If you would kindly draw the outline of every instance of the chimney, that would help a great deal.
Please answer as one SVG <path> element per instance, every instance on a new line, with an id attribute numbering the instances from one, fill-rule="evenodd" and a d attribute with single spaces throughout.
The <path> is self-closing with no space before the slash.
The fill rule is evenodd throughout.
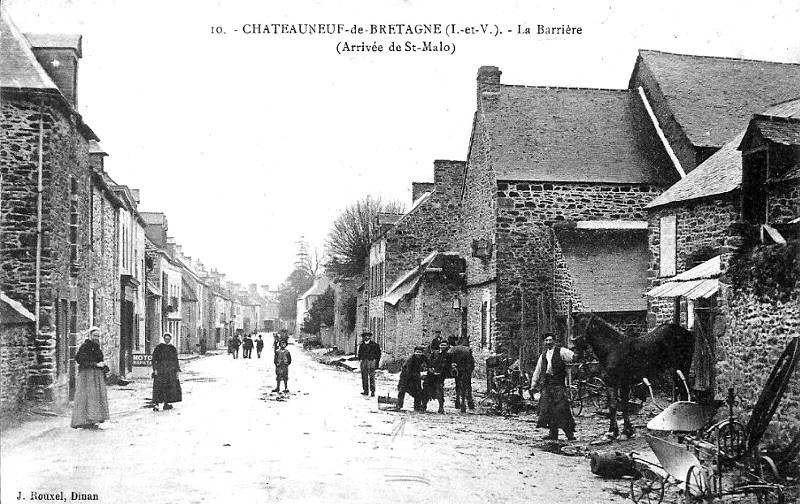
<path id="1" fill-rule="evenodd" d="M 426 192 L 432 192 L 435 188 L 435 183 L 427 182 L 412 182 L 412 203 L 418 199 Z"/>
<path id="2" fill-rule="evenodd" d="M 140 204 L 140 190 L 138 189 L 130 189 L 131 194 L 137 205 Z"/>
<path id="3" fill-rule="evenodd" d="M 495 66 L 481 66 L 478 71 L 477 82 L 477 95 L 478 105 L 480 108 L 481 100 L 485 93 L 495 93 L 499 92 L 501 71 Z"/>
<path id="4" fill-rule="evenodd" d="M 82 56 L 82 36 L 75 34 L 24 34 L 28 41 L 37 60 L 73 107 L 77 108 L 77 87 L 78 61 Z"/>
<path id="5" fill-rule="evenodd" d="M 466 166 L 466 162 L 462 161 L 440 160 L 434 160 L 434 185 L 437 192 L 446 195 L 449 204 L 458 204 L 460 200 L 461 191 L 464 179 Z"/>

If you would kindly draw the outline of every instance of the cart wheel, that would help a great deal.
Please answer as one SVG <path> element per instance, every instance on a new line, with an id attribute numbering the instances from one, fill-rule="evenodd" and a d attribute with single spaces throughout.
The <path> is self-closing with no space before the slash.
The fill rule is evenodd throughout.
<path id="1" fill-rule="evenodd" d="M 594 377 L 587 381 L 587 392 L 593 404 L 598 411 L 608 411 L 608 404 L 607 389 L 603 380 L 598 377 Z"/>
<path id="2" fill-rule="evenodd" d="M 685 481 L 684 496 L 686 503 L 698 503 L 713 499 L 713 493 L 711 487 L 711 479 L 709 473 L 700 466 L 694 465 L 689 468 Z"/>
<path id="3" fill-rule="evenodd" d="M 642 476 L 631 480 L 631 489 L 630 498 L 634 503 L 659 504 L 662 502 L 664 494 L 664 479 L 659 475 L 648 469 L 642 469 L 639 471 Z"/>
<path id="4" fill-rule="evenodd" d="M 738 460 L 744 455 L 747 444 L 747 439 L 744 426 L 739 422 L 734 420 L 732 421 L 726 421 L 719 425 L 717 432 L 717 445 L 719 450 L 727 460 Z"/>
<path id="5" fill-rule="evenodd" d="M 757 460 L 758 467 L 757 468 L 757 474 L 762 480 L 768 483 L 776 483 L 779 481 L 780 477 L 776 464 L 771 457 L 764 455 L 760 455 Z"/>
<path id="6" fill-rule="evenodd" d="M 573 416 L 578 416 L 581 414 L 583 407 L 583 402 L 580 396 L 580 391 L 578 387 L 574 385 L 569 387 L 568 391 L 569 393 L 569 398 L 570 408 Z"/>

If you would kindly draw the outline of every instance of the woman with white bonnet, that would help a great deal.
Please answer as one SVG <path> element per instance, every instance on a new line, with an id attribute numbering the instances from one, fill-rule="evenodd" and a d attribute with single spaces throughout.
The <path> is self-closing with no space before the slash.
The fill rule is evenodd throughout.
<path id="1" fill-rule="evenodd" d="M 100 332 L 99 327 L 93 326 L 87 332 L 87 338 L 80 346 L 75 356 L 75 361 L 78 365 L 78 372 L 71 424 L 72 428 L 98 429 L 100 424 L 109 418 L 109 412 L 105 376 L 109 369 L 104 362 L 104 357 L 99 344 Z"/>

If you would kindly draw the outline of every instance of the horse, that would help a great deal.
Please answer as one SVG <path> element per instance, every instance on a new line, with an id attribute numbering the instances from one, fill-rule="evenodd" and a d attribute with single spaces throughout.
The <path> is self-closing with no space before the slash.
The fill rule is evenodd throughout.
<path id="1" fill-rule="evenodd" d="M 616 420 L 617 404 L 620 400 L 624 424 L 622 433 L 625 438 L 632 436 L 634 431 L 628 416 L 628 402 L 631 386 L 648 376 L 653 376 L 667 369 L 672 370 L 674 379 L 676 369 L 686 373 L 691 365 L 694 346 L 694 337 L 692 333 L 677 324 L 662 324 L 643 336 L 636 338 L 623 335 L 600 317 L 591 313 L 579 313 L 574 315 L 574 335 L 572 339 L 580 355 L 588 345 L 600 361 L 601 376 L 607 387 L 610 423 L 609 430 L 606 436 L 614 439 L 620 435 Z"/>
<path id="2" fill-rule="evenodd" d="M 462 413 L 466 412 L 467 404 L 470 410 L 475 408 L 472 392 L 472 386 L 471 382 L 475 364 L 472 350 L 469 346 L 461 345 L 451 346 L 449 351 L 452 370 L 452 376 L 455 380 L 455 387 L 456 391 L 455 406 L 460 409 Z"/>

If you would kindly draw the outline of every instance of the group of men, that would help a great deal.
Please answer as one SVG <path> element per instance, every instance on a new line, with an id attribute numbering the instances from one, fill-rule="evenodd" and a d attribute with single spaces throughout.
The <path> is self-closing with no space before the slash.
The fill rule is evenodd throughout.
<path id="1" fill-rule="evenodd" d="M 234 359 L 238 359 L 240 346 L 242 348 L 243 358 L 248 359 L 252 358 L 252 351 L 255 346 L 257 357 L 260 358 L 264 347 L 264 342 L 261 335 L 257 335 L 255 341 L 252 336 L 248 334 L 241 338 L 238 334 L 231 337 L 228 341 L 228 353 L 231 354 Z"/>
<path id="2" fill-rule="evenodd" d="M 414 411 L 425 411 L 429 400 L 437 400 L 439 404 L 438 413 L 444 413 L 444 379 L 454 377 L 457 372 L 454 360 L 450 351 L 451 346 L 460 343 L 454 338 L 442 339 L 440 331 L 436 331 L 436 335 L 429 346 L 421 345 L 415 347 L 414 352 L 402 365 L 398 386 L 398 398 L 397 409 L 402 409 L 406 393 L 414 397 Z M 359 361 L 362 380 L 362 395 L 375 395 L 375 372 L 379 365 L 381 354 L 380 346 L 372 340 L 372 332 L 365 332 L 361 334 L 362 342 L 357 349 L 357 357 Z"/>
<path id="3" fill-rule="evenodd" d="M 541 388 L 537 427 L 550 429 L 544 440 L 557 440 L 559 429 L 564 431 L 567 440 L 574 440 L 575 423 L 571 412 L 566 384 L 566 365 L 574 360 L 574 352 L 555 343 L 555 334 L 543 333 L 545 349 L 538 358 L 531 382 L 531 396 L 536 388 Z M 438 413 L 444 413 L 444 381 L 458 373 L 450 347 L 459 344 L 469 346 L 469 342 L 442 339 L 440 331 L 436 331 L 435 336 L 429 346 L 421 345 L 415 347 L 414 352 L 403 364 L 399 377 L 397 409 L 402 409 L 406 393 L 414 397 L 414 411 L 426 411 L 428 400 L 436 399 L 439 404 Z M 372 332 L 364 332 L 357 352 L 362 378 L 362 395 L 375 395 L 375 372 L 379 365 L 381 356 L 380 346 L 372 340 Z"/>

